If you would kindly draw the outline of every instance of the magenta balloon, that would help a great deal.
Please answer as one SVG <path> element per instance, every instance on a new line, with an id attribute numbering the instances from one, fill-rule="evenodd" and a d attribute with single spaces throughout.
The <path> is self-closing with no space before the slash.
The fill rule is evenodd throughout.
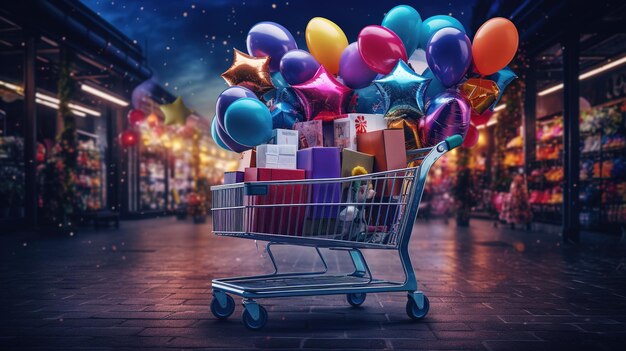
<path id="1" fill-rule="evenodd" d="M 279 71 L 280 67 L 280 62 L 283 56 L 289 51 L 297 49 L 297 44 L 291 33 L 279 23 L 269 22 L 261 22 L 253 26 L 248 33 L 246 41 L 248 53 L 253 56 L 258 57 L 270 56 L 270 71 L 273 72 Z"/>
<path id="2" fill-rule="evenodd" d="M 340 63 L 339 74 L 343 80 L 344 84 L 353 89 L 360 89 L 369 86 L 378 73 L 372 70 L 363 60 L 359 52 L 358 45 L 355 41 L 345 48 L 340 59 Z"/>
<path id="3" fill-rule="evenodd" d="M 378 73 L 387 74 L 393 70 L 399 60 L 408 61 L 406 50 L 402 41 L 394 32 L 387 28 L 376 25 L 371 25 L 362 29 L 358 37 L 358 49 L 363 60 L 369 68 Z"/>
<path id="4" fill-rule="evenodd" d="M 288 52 L 283 56 L 280 62 L 280 72 L 285 81 L 291 85 L 301 84 L 311 79 L 319 69 L 320 65 L 317 61 L 311 54 L 304 50 L 296 49 Z"/>
<path id="5" fill-rule="evenodd" d="M 426 112 L 427 112 L 426 118 L 422 119 L 420 123 L 420 138 L 424 146 L 433 146 L 450 136 L 457 134 L 465 136 L 470 125 L 471 110 L 466 100 L 457 92 L 453 90 L 447 90 L 435 96 L 430 102 Z"/>

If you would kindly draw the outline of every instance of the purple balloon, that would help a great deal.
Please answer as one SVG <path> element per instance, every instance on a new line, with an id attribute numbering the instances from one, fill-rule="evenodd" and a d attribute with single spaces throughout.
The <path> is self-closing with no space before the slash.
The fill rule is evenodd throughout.
<path id="1" fill-rule="evenodd" d="M 460 81 L 466 73 L 471 63 L 471 42 L 465 33 L 456 28 L 450 27 L 439 29 L 429 40 L 426 47 L 426 57 L 429 67 L 437 79 L 446 87 L 451 87 Z"/>
<path id="2" fill-rule="evenodd" d="M 272 22 L 260 22 L 253 26 L 248 33 L 247 38 L 247 50 L 249 54 L 255 57 L 261 57 L 270 56 L 270 71 L 273 72 L 279 71 L 282 57 L 289 51 L 297 49 L 297 45 L 291 33 L 286 28 L 279 24 Z"/>
<path id="3" fill-rule="evenodd" d="M 295 85 L 303 83 L 313 78 L 320 65 L 317 61 L 311 54 L 303 50 L 298 49 L 287 52 L 280 61 L 280 72 L 287 83 L 291 85 Z"/>
<path id="4" fill-rule="evenodd" d="M 470 125 L 471 110 L 466 100 L 457 92 L 453 90 L 447 90 L 435 96 L 430 102 L 427 109 L 427 115 L 420 123 L 420 139 L 425 146 L 433 146 L 450 136 L 457 134 L 465 137 Z"/>
<path id="5" fill-rule="evenodd" d="M 232 103 L 240 98 L 244 98 L 249 97 L 257 98 L 253 92 L 247 88 L 239 86 L 232 86 L 223 91 L 218 97 L 216 103 L 215 111 L 217 118 L 218 125 L 224 130 L 224 121 L 225 113 L 227 109 Z"/>
<path id="6" fill-rule="evenodd" d="M 343 80 L 344 84 L 353 89 L 360 89 L 369 86 L 376 77 L 377 73 L 369 68 L 363 60 L 359 52 L 357 42 L 353 42 L 345 48 L 341 56 L 339 74 Z"/>
<path id="7" fill-rule="evenodd" d="M 217 124 L 215 129 L 216 133 L 223 143 L 230 148 L 230 150 L 240 153 L 249 149 L 250 149 L 250 147 L 243 145 L 240 144 L 233 140 L 223 128 L 218 124 Z"/>

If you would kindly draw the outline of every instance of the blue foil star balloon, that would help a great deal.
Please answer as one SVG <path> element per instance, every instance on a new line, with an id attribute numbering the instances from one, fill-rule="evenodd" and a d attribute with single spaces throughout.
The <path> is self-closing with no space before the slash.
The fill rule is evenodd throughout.
<path id="1" fill-rule="evenodd" d="M 279 128 L 284 129 L 292 129 L 294 124 L 299 121 L 305 120 L 304 119 L 303 115 L 296 110 L 293 106 L 285 102 L 278 102 L 270 108 L 272 118 L 273 128 L 275 129 Z"/>
<path id="2" fill-rule="evenodd" d="M 388 119 L 409 118 L 417 119 L 424 115 L 424 96 L 430 80 L 416 73 L 403 61 L 399 61 L 393 70 L 387 75 L 373 82 L 380 90 L 385 100 L 387 108 L 385 115 Z"/>

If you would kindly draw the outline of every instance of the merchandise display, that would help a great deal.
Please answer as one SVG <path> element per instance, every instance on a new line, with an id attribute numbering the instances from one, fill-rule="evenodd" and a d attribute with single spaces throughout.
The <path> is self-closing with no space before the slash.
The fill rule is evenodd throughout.
<path id="1" fill-rule="evenodd" d="M 0 137 L 0 219 L 6 219 L 14 217 L 23 217 L 24 188 L 25 174 L 23 158 L 24 148 L 24 142 L 22 137 L 6 136 L 8 137 Z"/>
<path id="2" fill-rule="evenodd" d="M 139 190 L 140 210 L 145 211 L 165 210 L 166 202 L 166 181 L 165 166 L 163 152 L 154 148 L 141 150 L 139 168 Z"/>
<path id="3" fill-rule="evenodd" d="M 77 167 L 77 179 L 76 184 L 78 200 L 78 209 L 83 212 L 99 210 L 103 208 L 104 200 L 104 185 L 105 175 L 102 157 L 102 151 L 97 144 L 96 139 L 88 138 L 85 140 L 79 140 L 78 144 Z"/>

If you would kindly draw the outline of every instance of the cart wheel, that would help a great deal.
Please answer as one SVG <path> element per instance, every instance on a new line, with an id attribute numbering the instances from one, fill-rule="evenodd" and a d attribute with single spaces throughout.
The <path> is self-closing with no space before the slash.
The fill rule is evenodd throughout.
<path id="1" fill-rule="evenodd" d="M 366 298 L 366 293 L 348 293 L 347 295 L 347 299 L 348 303 L 354 307 L 358 307 L 363 304 Z"/>
<path id="2" fill-rule="evenodd" d="M 419 309 L 416 303 L 413 298 L 409 297 L 406 306 L 406 311 L 409 317 L 414 320 L 420 320 L 424 318 L 429 311 L 429 299 L 424 295 L 424 304 L 422 309 Z"/>
<path id="3" fill-rule="evenodd" d="M 248 329 L 253 330 L 259 330 L 263 328 L 267 322 L 268 318 L 268 314 L 264 307 L 258 305 L 259 312 L 259 316 L 257 320 L 255 320 L 247 309 L 244 309 L 242 316 L 242 320 L 244 324 Z"/>
<path id="4" fill-rule="evenodd" d="M 217 298 L 214 297 L 211 302 L 210 308 L 213 315 L 220 320 L 224 320 L 228 318 L 234 312 L 235 308 L 235 304 L 234 299 L 230 296 L 226 294 L 226 306 L 224 307 L 221 306 Z"/>

